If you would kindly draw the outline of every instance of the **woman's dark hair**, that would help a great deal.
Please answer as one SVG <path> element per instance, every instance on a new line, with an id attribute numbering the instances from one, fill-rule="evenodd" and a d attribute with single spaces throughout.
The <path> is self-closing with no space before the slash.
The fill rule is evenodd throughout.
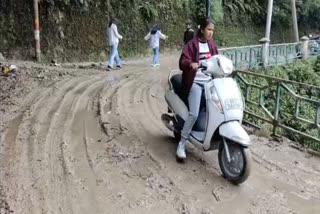
<path id="1" fill-rule="evenodd" d="M 204 30 L 210 23 L 214 25 L 215 25 L 215 22 L 211 19 L 208 17 L 203 17 L 205 18 L 201 18 L 198 23 L 200 27 L 198 31 L 198 36 L 201 37 L 202 35 L 201 29 L 202 30 Z"/>
<path id="2" fill-rule="evenodd" d="M 160 26 L 159 25 L 155 25 L 151 31 L 152 36 L 153 35 L 156 34 L 157 31 L 160 31 Z"/>
<path id="3" fill-rule="evenodd" d="M 108 25 L 110 28 L 113 23 L 116 24 L 116 18 L 114 17 L 110 17 L 109 21 L 109 25 Z"/>

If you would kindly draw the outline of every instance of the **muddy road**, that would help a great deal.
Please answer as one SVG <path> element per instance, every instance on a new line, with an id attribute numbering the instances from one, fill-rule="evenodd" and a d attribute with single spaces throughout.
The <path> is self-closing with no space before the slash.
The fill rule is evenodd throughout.
<path id="1" fill-rule="evenodd" d="M 251 175 L 243 185 L 235 186 L 223 179 L 218 165 L 217 152 L 202 152 L 188 143 L 187 161 L 183 164 L 177 163 L 175 157 L 176 144 L 171 133 L 161 124 L 160 115 L 167 110 L 163 95 L 169 70 L 177 68 L 177 57 L 165 56 L 160 59 L 161 66 L 154 68 L 150 67 L 149 59 L 127 61 L 121 71 L 106 72 L 103 67 L 93 66 L 64 65 L 60 68 L 26 62 L 15 62 L 19 67 L 23 77 L 15 86 L 2 89 L 1 108 L 0 189 L 0 213 L 61 213 L 65 214 L 110 213 L 246 213 L 313 214 L 320 213 L 320 158 L 293 148 L 287 140 L 273 141 L 267 138 L 250 135 L 254 143 L 251 149 L 252 155 L 252 166 Z M 2 86 L 7 80 L 3 76 L 1 80 Z"/>

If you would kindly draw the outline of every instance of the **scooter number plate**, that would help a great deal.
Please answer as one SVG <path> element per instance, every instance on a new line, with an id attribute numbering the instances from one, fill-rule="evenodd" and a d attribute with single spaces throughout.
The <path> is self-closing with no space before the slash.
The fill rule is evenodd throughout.
<path id="1" fill-rule="evenodd" d="M 241 109 L 242 105 L 242 104 L 241 100 L 237 99 L 228 99 L 226 100 L 225 101 L 225 106 L 226 110 Z"/>

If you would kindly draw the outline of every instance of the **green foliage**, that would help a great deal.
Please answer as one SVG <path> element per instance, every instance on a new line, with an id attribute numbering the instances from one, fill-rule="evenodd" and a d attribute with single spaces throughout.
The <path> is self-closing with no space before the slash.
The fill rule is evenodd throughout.
<path id="1" fill-rule="evenodd" d="M 89 9 L 89 5 L 95 1 L 91 0 L 60 0 L 42 0 L 45 2 L 54 6 L 58 6 L 69 7 L 74 6 L 72 7 L 77 7 L 85 11 L 87 11 Z"/>
<path id="2" fill-rule="evenodd" d="M 320 29 L 320 0 L 296 0 L 296 7 L 298 23 L 299 27 L 303 29 Z M 272 16 L 273 23 L 272 23 L 274 27 L 288 28 L 292 26 L 292 17 L 291 4 L 291 0 L 282 0 L 280 1 L 274 1 L 273 10 L 273 18 Z M 266 22 L 266 18 L 267 6 L 268 0 L 257 0 L 258 4 L 262 6 L 263 10 L 261 12 L 261 24 L 264 24 Z"/>
<path id="3" fill-rule="evenodd" d="M 238 26 L 248 25 L 248 23 L 257 23 L 257 25 L 264 25 L 261 20 L 265 16 L 264 13 L 265 8 L 263 4 L 261 5 L 258 0 L 224 0 L 223 3 L 224 12 L 225 16 L 225 20 L 224 21 L 230 25 L 240 25 Z"/>
<path id="4" fill-rule="evenodd" d="M 314 72 L 318 74 L 319 76 L 320 74 L 320 57 L 319 55 L 316 59 L 316 60 L 313 67 Z"/>
<path id="5" fill-rule="evenodd" d="M 195 1 L 191 1 L 189 4 L 191 8 L 191 15 L 196 22 L 202 17 L 206 16 L 206 0 L 193 0 Z M 222 23 L 223 22 L 224 12 L 222 4 L 222 0 L 214 0 L 216 1 L 211 1 L 211 8 L 210 15 L 214 21 L 218 23 Z"/>
<path id="6" fill-rule="evenodd" d="M 291 5 L 290 0 L 284 0 L 280 1 L 274 1 L 273 14 L 273 25 L 277 26 L 281 26 L 287 28 L 291 26 L 292 26 L 292 20 Z"/>
<path id="7" fill-rule="evenodd" d="M 229 12 L 235 13 L 235 14 L 240 12 L 244 13 L 248 13 L 250 15 L 258 15 L 262 14 L 262 11 L 263 9 L 257 0 L 225 0 L 224 3 L 224 7 L 231 11 Z"/>
<path id="8" fill-rule="evenodd" d="M 119 32 L 124 35 L 124 39 L 121 43 L 119 49 L 122 56 L 127 56 L 137 54 L 144 54 L 146 50 L 146 43 L 141 39 L 155 23 L 159 24 L 164 33 L 168 34 L 170 39 L 162 43 L 166 47 L 172 48 L 177 47 L 181 48 L 185 19 L 191 18 L 196 29 L 198 19 L 206 14 L 206 0 L 102 0 L 41 0 L 39 3 L 41 35 L 41 47 L 42 53 L 50 58 L 54 52 L 54 57 L 61 57 L 65 60 L 75 59 L 80 60 L 79 56 L 89 56 L 100 55 L 105 49 L 105 29 L 108 22 L 108 18 L 112 15 L 116 16 L 119 22 Z M 211 16 L 217 23 L 214 39 L 219 47 L 236 46 L 255 44 L 264 36 L 264 29 L 267 4 L 268 0 L 213 0 L 211 4 Z M 33 54 L 32 46 L 33 42 L 32 26 L 33 20 L 33 10 L 32 1 L 18 0 L 1 0 L 0 5 L 0 46 L 4 54 L 8 56 L 21 53 L 21 59 Z M 274 1 L 272 42 L 291 42 L 291 15 L 290 0 Z M 299 24 L 304 26 L 306 33 L 312 33 L 309 28 L 320 29 L 320 0 L 296 0 Z"/>
<path id="9" fill-rule="evenodd" d="M 253 72 L 260 72 L 268 75 L 290 80 L 300 82 L 306 83 L 311 85 L 320 86 L 320 74 L 318 70 L 320 63 L 320 56 L 316 59 L 313 59 L 300 61 L 284 66 L 275 66 L 264 69 L 257 69 Z M 318 129 L 312 125 L 299 121 L 294 118 L 295 112 L 296 101 L 291 94 L 283 90 L 280 103 L 281 109 L 279 118 L 282 123 L 297 130 L 320 139 L 320 133 Z M 249 81 L 257 84 L 258 85 L 268 86 L 263 97 L 265 106 L 272 114 L 275 110 L 275 103 L 277 88 L 277 84 L 270 83 L 263 79 L 256 79 L 252 77 L 246 77 Z M 316 89 L 305 88 L 301 86 L 286 84 L 298 95 L 315 100 L 320 101 L 320 90 Z M 317 107 L 309 103 L 310 102 L 300 101 L 299 117 L 310 121 L 314 121 Z M 314 142 L 303 138 L 290 132 L 286 132 L 282 130 L 281 133 L 287 136 L 293 140 L 306 146 L 320 151 L 320 146 Z M 255 106 L 247 105 L 248 109 L 256 114 L 265 116 L 261 109 Z M 251 98 L 256 102 L 258 101 L 259 91 L 251 90 Z M 251 118 L 248 117 L 249 121 L 256 122 Z M 256 124 L 261 125 L 261 121 Z"/>
<path id="10" fill-rule="evenodd" d="M 319 30 L 320 20 L 320 0 L 296 0 L 297 9 L 299 25 L 300 24 L 301 26 L 305 25 L 309 26 L 311 28 L 318 28 Z"/>
<path id="11" fill-rule="evenodd" d="M 214 21 L 218 24 L 223 24 L 224 14 L 224 10 L 222 0 L 214 0 L 216 1 L 211 1 L 211 15 Z"/>
<path id="12" fill-rule="evenodd" d="M 193 19 L 194 20 L 198 23 L 198 20 L 202 17 L 206 15 L 206 1 L 202 0 L 195 0 L 190 3 L 191 4 L 192 12 L 191 10 Z"/>
<path id="13" fill-rule="evenodd" d="M 143 2 L 139 4 L 138 8 L 142 16 L 145 21 L 150 21 L 148 22 L 154 21 L 155 18 L 158 17 L 158 13 L 156 9 L 148 2 Z"/>

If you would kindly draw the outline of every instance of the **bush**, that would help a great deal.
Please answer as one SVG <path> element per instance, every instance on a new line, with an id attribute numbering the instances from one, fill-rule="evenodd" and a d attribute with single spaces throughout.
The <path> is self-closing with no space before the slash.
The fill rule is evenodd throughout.
<path id="1" fill-rule="evenodd" d="M 262 69 L 256 69 L 252 72 L 259 72 L 267 75 L 304 83 L 316 86 L 320 86 L 320 74 L 319 70 L 320 61 L 320 57 L 314 59 L 304 60 L 283 66 L 274 66 Z M 295 113 L 296 99 L 288 92 L 283 89 L 280 102 L 280 113 L 279 118 L 281 123 L 292 128 L 320 139 L 320 132 L 318 128 L 308 123 L 303 122 L 294 118 Z M 275 102 L 277 94 L 277 82 L 268 82 L 264 79 L 249 76 L 245 78 L 250 82 L 259 85 L 268 86 L 264 91 L 263 97 L 264 101 L 264 105 L 272 115 L 275 111 Z M 320 101 L 320 89 L 311 89 L 301 86 L 293 84 L 285 84 L 298 95 L 318 101 Z M 315 120 L 317 106 L 314 105 L 308 102 L 300 101 L 299 117 L 312 122 Z M 290 132 L 282 131 L 280 132 L 293 140 L 313 149 L 320 150 L 320 145 L 311 140 L 307 140 L 300 136 Z M 249 105 L 246 108 L 252 112 L 262 116 L 266 117 L 265 113 L 258 107 Z M 250 90 L 250 97 L 254 102 L 258 102 L 260 90 Z M 252 123 L 256 120 L 248 118 Z M 256 124 L 261 126 L 261 121 Z"/>

